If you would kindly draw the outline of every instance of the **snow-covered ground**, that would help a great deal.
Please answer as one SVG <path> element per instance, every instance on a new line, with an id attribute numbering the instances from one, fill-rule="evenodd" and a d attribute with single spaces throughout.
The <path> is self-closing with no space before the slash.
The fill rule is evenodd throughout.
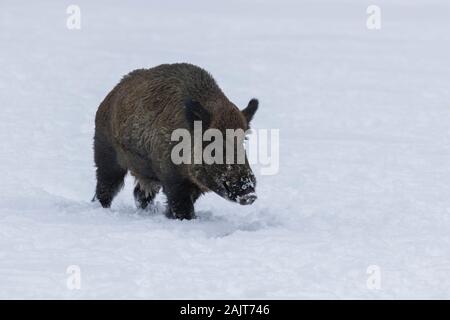
<path id="1" fill-rule="evenodd" d="M 290 298 L 450 298 L 450 4 L 447 0 L 433 1 L 236 1 L 30 1 L 2 0 L 0 6 L 0 298 L 195 298 Z M 173 221 L 163 217 L 164 200 L 161 196 L 153 213 L 135 210 L 130 178 L 110 211 L 90 202 L 95 186 L 92 145 L 95 109 L 121 77 L 133 69 L 183 61 L 200 65 L 211 72 L 230 99 L 243 108 L 252 96 L 259 97 L 261 105 L 253 123 L 255 128 L 280 128 L 280 169 L 277 175 L 261 176 L 256 165 L 258 200 L 246 208 L 226 201 L 210 193 L 195 205 L 200 218 L 194 221 Z M 366 8 L 373 3 L 381 8 L 381 30 L 366 29 Z M 81 30 L 68 30 L 66 7 L 73 3 L 81 8 Z M 81 269 L 81 290 L 68 290 L 66 269 L 73 264 Z M 380 274 L 381 288 L 373 290 L 372 280 Z"/>

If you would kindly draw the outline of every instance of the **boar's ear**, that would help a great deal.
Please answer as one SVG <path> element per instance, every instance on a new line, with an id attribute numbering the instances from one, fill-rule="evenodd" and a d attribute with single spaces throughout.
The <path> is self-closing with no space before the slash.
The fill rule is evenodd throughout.
<path id="1" fill-rule="evenodd" d="M 242 112 L 246 119 L 249 124 L 251 120 L 252 120 L 254 115 L 256 112 L 258 108 L 259 103 L 257 99 L 254 98 L 250 100 L 247 107 L 246 108 L 242 110 Z"/>
<path id="2" fill-rule="evenodd" d="M 202 129 L 205 130 L 209 127 L 211 121 L 211 117 L 210 112 L 203 107 L 199 102 L 191 99 L 189 99 L 185 101 L 185 110 L 186 118 L 191 130 L 193 130 L 194 126 L 194 121 L 202 121 Z"/>

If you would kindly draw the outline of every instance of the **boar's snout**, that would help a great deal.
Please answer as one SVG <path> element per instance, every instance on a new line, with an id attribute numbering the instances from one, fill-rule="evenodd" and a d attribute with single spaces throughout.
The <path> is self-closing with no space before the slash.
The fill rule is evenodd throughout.
<path id="1" fill-rule="evenodd" d="M 249 205 L 253 203 L 257 198 L 255 190 L 256 179 L 252 173 L 240 177 L 234 181 L 230 179 L 225 180 L 224 186 L 226 190 L 226 196 L 229 200 L 234 201 L 242 205 Z"/>
<path id="2" fill-rule="evenodd" d="M 249 205 L 253 203 L 257 198 L 256 194 L 253 192 L 254 193 L 249 193 L 242 196 L 238 196 L 237 198 L 237 202 L 242 205 Z"/>

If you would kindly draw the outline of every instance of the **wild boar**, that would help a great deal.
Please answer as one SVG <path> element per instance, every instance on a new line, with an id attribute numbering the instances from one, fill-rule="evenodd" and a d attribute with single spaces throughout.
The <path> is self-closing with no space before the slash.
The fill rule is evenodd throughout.
<path id="1" fill-rule="evenodd" d="M 215 163 L 211 164 L 200 163 L 176 164 L 171 160 L 171 151 L 176 142 L 172 141 L 171 136 L 175 129 L 185 129 L 191 132 L 194 128 L 194 121 L 201 121 L 203 131 L 209 128 L 218 129 L 226 135 L 226 129 L 241 129 L 246 132 L 249 128 L 249 124 L 258 108 L 258 100 L 252 98 L 246 108 L 240 111 L 225 95 L 208 72 L 197 66 L 185 63 L 159 65 L 149 69 L 138 69 L 123 77 L 101 103 L 96 114 L 94 144 L 94 154 L 97 181 L 96 192 L 93 200 L 98 200 L 104 208 L 110 207 L 113 199 L 122 187 L 128 170 L 136 179 L 134 195 L 137 206 L 144 209 L 151 204 L 161 187 L 167 198 L 167 217 L 190 220 L 195 217 L 194 204 L 201 194 L 212 191 L 224 198 L 244 205 L 253 203 L 256 199 L 255 188 L 256 180 L 246 157 L 244 163 L 238 164 Z"/>

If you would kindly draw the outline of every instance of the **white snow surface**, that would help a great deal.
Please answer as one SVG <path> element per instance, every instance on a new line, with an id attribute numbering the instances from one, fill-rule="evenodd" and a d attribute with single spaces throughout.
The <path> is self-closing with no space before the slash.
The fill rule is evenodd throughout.
<path id="1" fill-rule="evenodd" d="M 34 1 L 2 0 L 0 6 L 0 141 L 0 298 L 89 299 L 99 298 L 178 299 L 343 299 L 450 298 L 450 4 L 447 0 L 313 1 Z M 130 70 L 177 62 L 190 62 L 209 70 L 230 99 L 243 108 L 254 95 L 261 102 L 252 127 L 280 129 L 280 169 L 277 175 L 262 177 L 256 164 L 258 200 L 252 206 L 239 206 L 210 193 L 196 203 L 198 219 L 191 221 L 169 220 L 163 216 L 165 198 L 159 195 L 155 210 L 137 211 L 132 196 L 133 181 L 130 177 L 109 211 L 90 201 L 95 187 L 92 141 L 96 108 L 109 91 Z M 373 3 L 381 7 L 382 30 L 366 29 L 367 7 Z M 81 8 L 81 30 L 68 30 L 66 7 L 76 3 Z M 73 264 L 81 268 L 81 289 L 69 291 L 67 268 Z M 379 266 L 382 287 L 375 289 L 368 285 L 368 266 Z"/>

